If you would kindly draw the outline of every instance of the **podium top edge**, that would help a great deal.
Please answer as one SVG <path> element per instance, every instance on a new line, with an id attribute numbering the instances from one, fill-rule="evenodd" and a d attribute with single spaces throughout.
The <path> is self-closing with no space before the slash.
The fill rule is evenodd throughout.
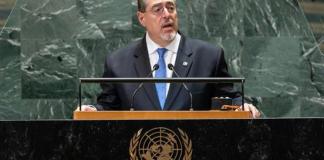
<path id="1" fill-rule="evenodd" d="M 93 112 L 75 111 L 74 114 L 74 120 L 178 120 L 193 119 L 191 120 L 200 119 L 221 119 L 225 118 L 234 119 L 248 119 L 252 118 L 250 112 L 246 111 L 225 111 L 214 110 L 210 111 L 101 111 Z"/>
<path id="2" fill-rule="evenodd" d="M 126 78 L 79 78 L 80 83 L 98 83 L 102 82 L 119 83 L 140 83 L 144 82 L 149 83 L 149 82 L 154 83 L 160 82 L 165 83 L 185 83 L 183 82 L 190 83 L 200 83 L 204 82 L 215 83 L 243 83 L 245 80 L 245 78 L 239 77 L 196 77 L 176 78 L 134 78 L 132 77 L 128 78 L 124 77 Z"/>

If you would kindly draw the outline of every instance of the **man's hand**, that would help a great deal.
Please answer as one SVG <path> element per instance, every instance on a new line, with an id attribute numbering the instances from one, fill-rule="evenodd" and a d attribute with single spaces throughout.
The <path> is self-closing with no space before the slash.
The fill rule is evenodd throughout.
<path id="1" fill-rule="evenodd" d="M 90 105 L 82 105 L 81 107 L 81 111 L 91 112 L 96 111 L 98 110 L 94 107 Z M 78 108 L 74 111 L 80 111 L 80 107 L 76 107 Z"/>
<path id="2" fill-rule="evenodd" d="M 254 118 L 258 118 L 262 115 L 261 114 L 257 108 L 253 105 L 252 104 L 244 103 L 244 111 L 250 111 L 252 113 L 252 117 Z M 242 110 L 242 106 L 238 109 L 236 110 Z"/>

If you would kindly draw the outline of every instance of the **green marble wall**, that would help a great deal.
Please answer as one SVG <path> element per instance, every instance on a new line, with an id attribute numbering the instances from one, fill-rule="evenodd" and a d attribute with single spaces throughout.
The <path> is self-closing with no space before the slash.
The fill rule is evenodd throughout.
<path id="1" fill-rule="evenodd" d="M 72 112 L 77 104 L 77 86 L 79 77 L 101 77 L 105 55 L 116 49 L 124 46 L 135 39 L 141 38 L 144 32 L 139 25 L 135 16 L 136 6 L 136 1 L 114 0 L 17 0 L 5 27 L 1 30 L 0 41 L 0 119 L 10 120 L 17 119 L 65 119 L 72 118 Z M 205 40 L 224 48 L 231 73 L 235 76 L 244 76 L 246 80 L 246 94 L 260 109 L 266 117 L 324 117 L 324 55 L 320 51 L 299 4 L 296 0 L 187 0 L 177 0 L 181 31 L 188 36 Z M 97 85 L 84 85 L 84 103 L 90 103 L 94 101 L 96 94 L 100 91 Z"/>

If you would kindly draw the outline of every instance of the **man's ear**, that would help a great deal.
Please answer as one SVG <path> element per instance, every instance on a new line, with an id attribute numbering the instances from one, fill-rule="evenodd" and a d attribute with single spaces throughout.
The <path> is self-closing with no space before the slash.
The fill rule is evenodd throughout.
<path id="1" fill-rule="evenodd" d="M 138 20 L 143 27 L 145 27 L 145 22 L 144 13 L 137 11 L 137 14 Z"/>

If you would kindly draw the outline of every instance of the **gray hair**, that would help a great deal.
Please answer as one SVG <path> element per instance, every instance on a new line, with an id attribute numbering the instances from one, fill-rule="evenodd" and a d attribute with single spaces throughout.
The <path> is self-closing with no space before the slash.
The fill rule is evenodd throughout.
<path id="1" fill-rule="evenodd" d="M 146 8 L 147 0 L 137 0 L 138 10 L 140 12 L 145 12 Z M 172 0 L 175 2 L 176 2 L 176 0 Z"/>
<path id="2" fill-rule="evenodd" d="M 137 0 L 138 7 L 138 11 L 141 12 L 145 12 L 146 8 L 146 1 L 148 0 Z"/>

